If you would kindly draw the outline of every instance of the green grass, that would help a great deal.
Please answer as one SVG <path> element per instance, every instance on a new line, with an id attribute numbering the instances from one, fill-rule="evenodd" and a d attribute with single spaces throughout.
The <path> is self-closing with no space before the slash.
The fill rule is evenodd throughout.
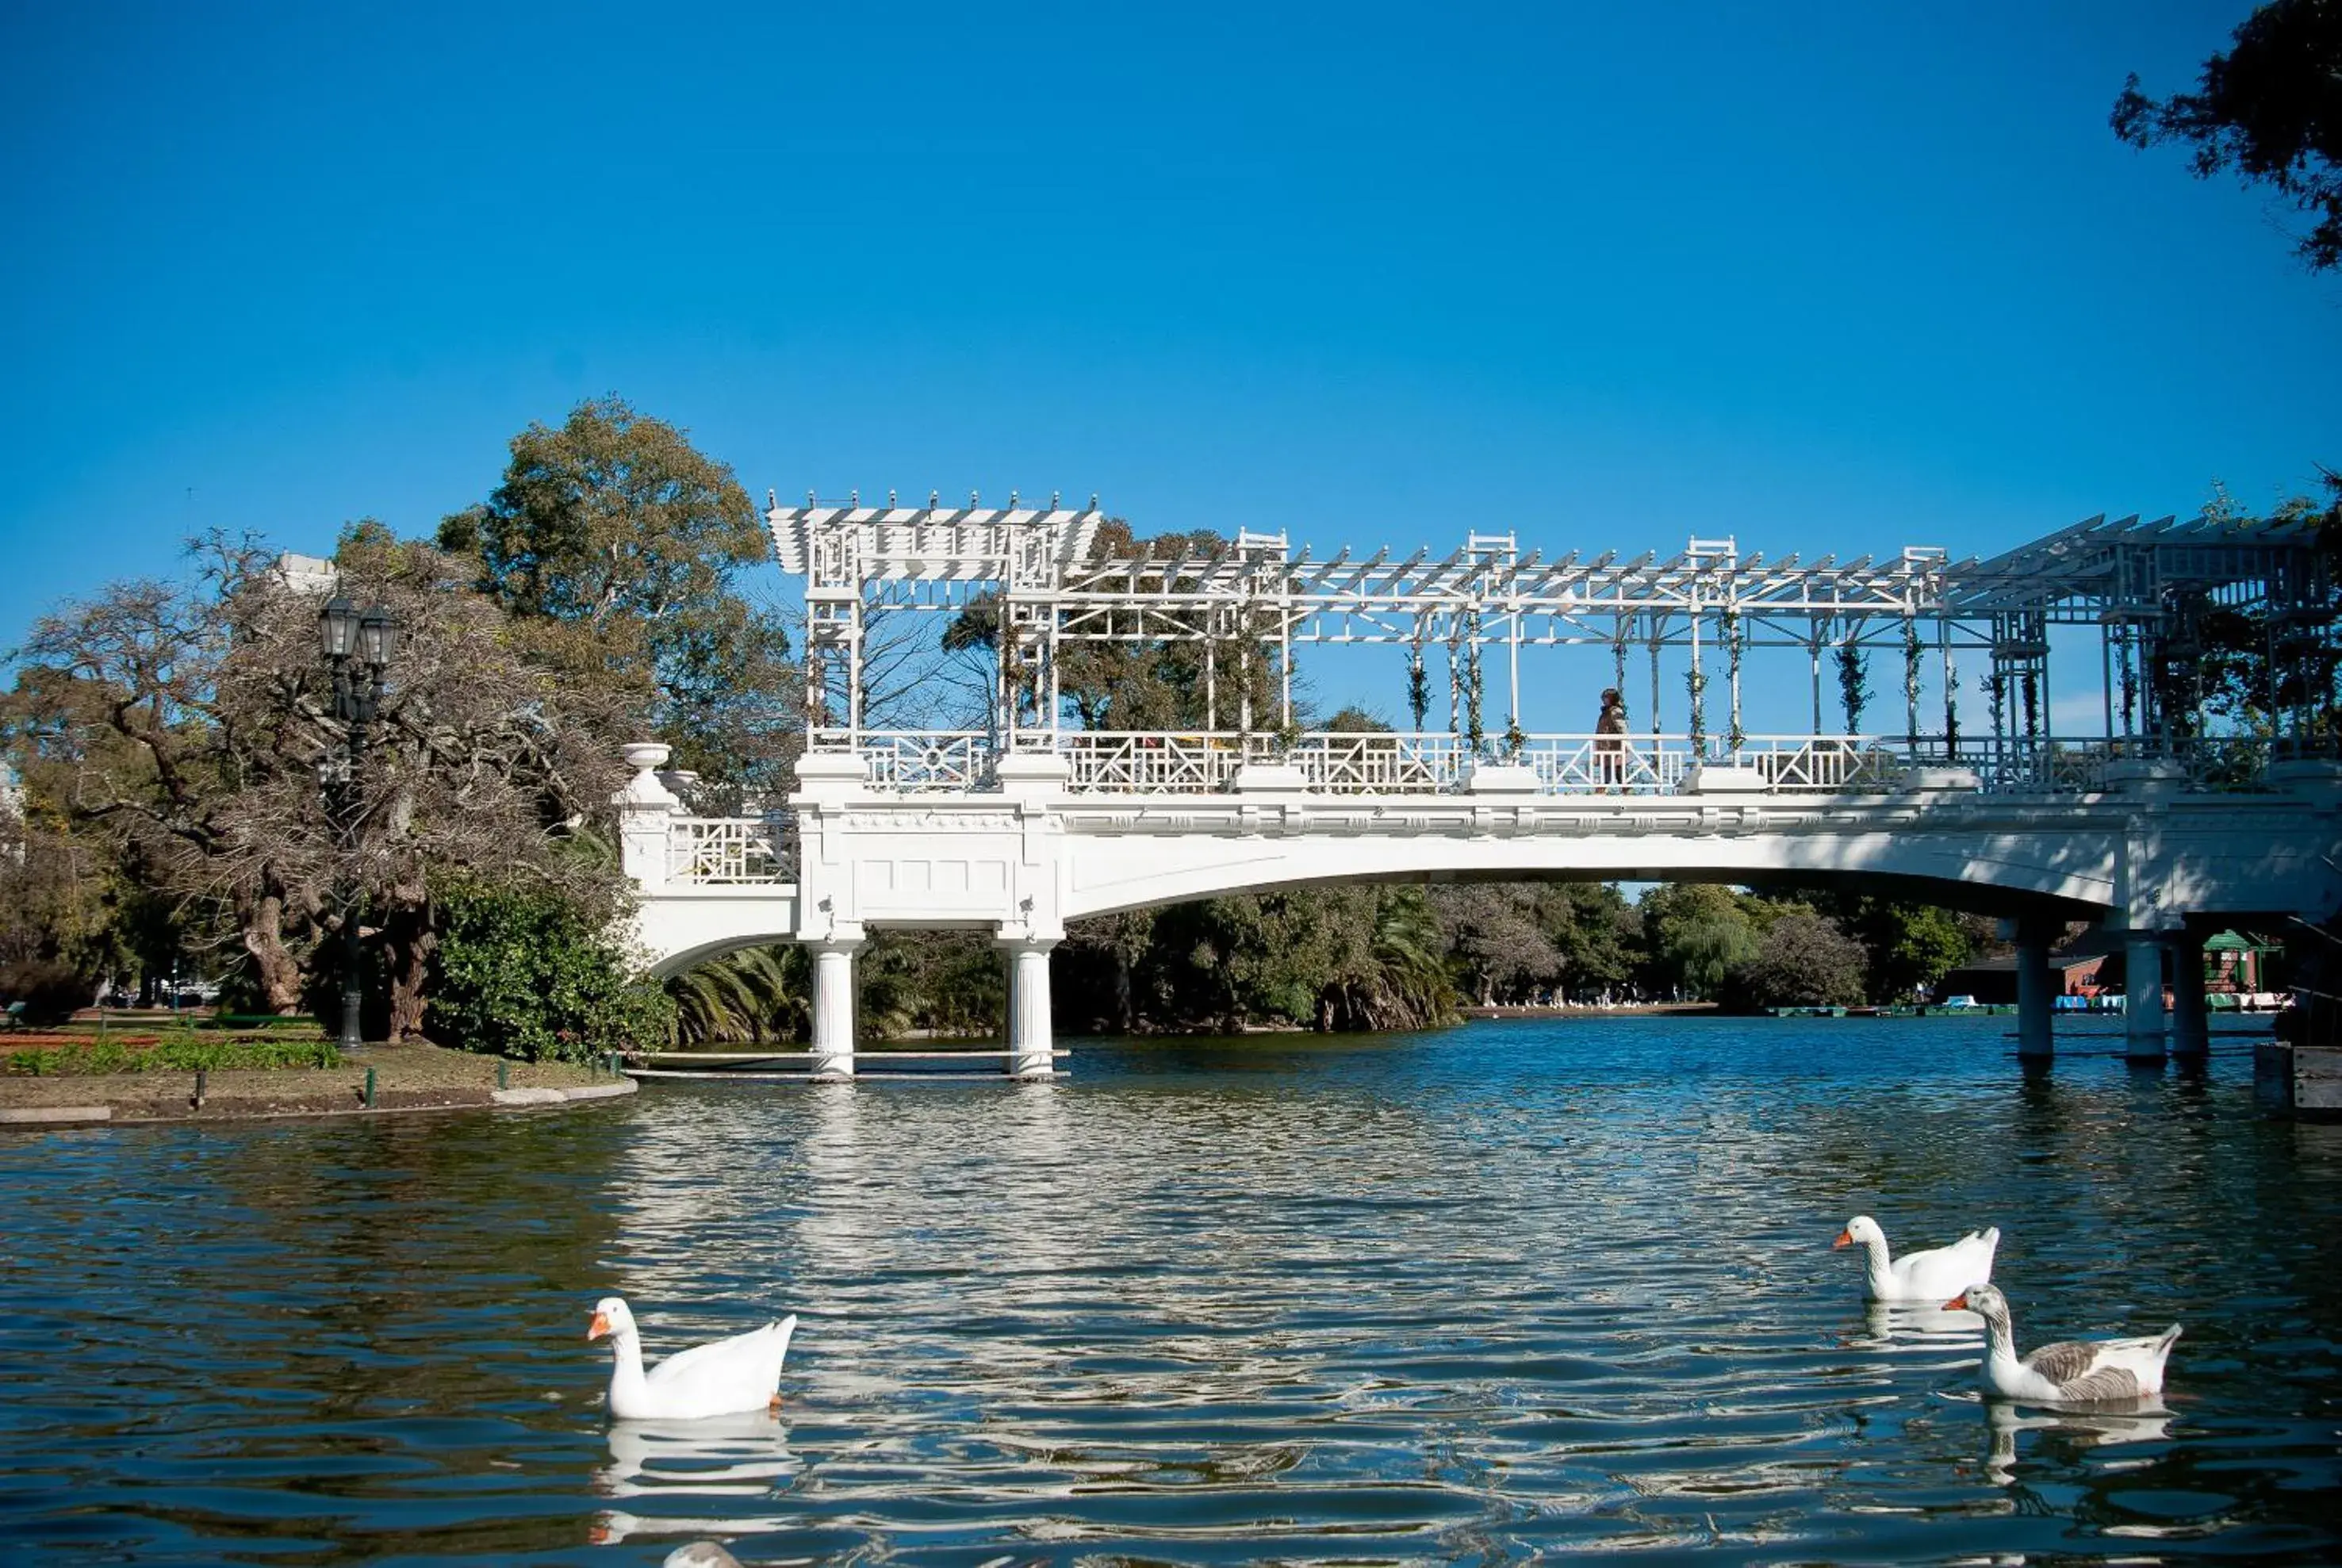
<path id="1" fill-rule="evenodd" d="M 150 1046 L 133 1046 L 108 1040 L 95 1040 L 89 1044 L 15 1053 L 0 1059 L 0 1074 L 39 1076 L 100 1075 L 133 1073 L 332 1068 L 344 1064 L 336 1043 L 321 1040 L 205 1040 L 181 1034 Z"/>

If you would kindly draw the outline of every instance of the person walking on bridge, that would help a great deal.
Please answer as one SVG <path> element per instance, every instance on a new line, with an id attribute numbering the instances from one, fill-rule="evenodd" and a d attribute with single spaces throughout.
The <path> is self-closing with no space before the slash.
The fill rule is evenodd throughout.
<path id="1" fill-rule="evenodd" d="M 1623 788 L 1626 774 L 1625 739 L 1628 726 L 1623 697 L 1617 688 L 1606 688 L 1601 694 L 1601 708 L 1596 727 L 1595 755 L 1596 778 L 1603 793 L 1616 793 Z"/>

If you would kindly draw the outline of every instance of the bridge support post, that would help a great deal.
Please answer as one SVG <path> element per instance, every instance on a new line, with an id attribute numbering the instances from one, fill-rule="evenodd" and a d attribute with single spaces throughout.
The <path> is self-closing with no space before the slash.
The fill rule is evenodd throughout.
<path id="1" fill-rule="evenodd" d="M 846 1081 L 855 1076 L 854 1023 L 854 958 L 861 941 L 833 939 L 808 943 L 813 959 L 812 1075 L 818 1081 Z"/>
<path id="2" fill-rule="evenodd" d="M 2030 919 L 2016 922 L 2017 1028 L 2017 1054 L 2021 1060 L 2048 1060 L 2054 1055 L 2054 993 L 2049 965 L 2050 929 L 2041 923 Z"/>
<path id="3" fill-rule="evenodd" d="M 1049 954 L 1056 940 L 1018 937 L 1004 941 L 1011 954 L 1009 1023 L 1010 1074 L 1021 1080 L 1054 1077 L 1053 1034 L 1050 988 Z"/>
<path id="4" fill-rule="evenodd" d="M 2163 966 L 2167 933 L 2135 929 L 2128 932 L 2126 940 L 2126 1057 L 2136 1063 L 2161 1062 L 2166 1056 Z"/>
<path id="5" fill-rule="evenodd" d="M 2191 933 L 2173 933 L 2168 949 L 2173 1004 L 2171 1039 L 2173 1056 L 2200 1062 L 2208 1056 L 2208 1010 L 2205 989 L 2202 944 Z"/>

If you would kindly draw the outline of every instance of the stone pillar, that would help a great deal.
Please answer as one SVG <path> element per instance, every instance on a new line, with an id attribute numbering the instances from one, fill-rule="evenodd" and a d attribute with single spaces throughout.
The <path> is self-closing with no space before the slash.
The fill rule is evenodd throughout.
<path id="1" fill-rule="evenodd" d="M 2163 958 L 2167 934 L 2149 930 L 2131 929 L 2126 936 L 2126 1057 L 2135 1062 L 2161 1062 L 2166 1056 L 2165 1028 L 2166 1017 L 2163 998 Z"/>
<path id="2" fill-rule="evenodd" d="M 623 748 L 626 760 L 637 770 L 635 777 L 611 797 L 619 817 L 619 846 L 622 870 L 642 893 L 655 893 L 667 883 L 669 872 L 671 823 L 682 805 L 656 774 L 671 754 L 666 744 L 636 742 Z"/>
<path id="3" fill-rule="evenodd" d="M 2050 933 L 2046 925 L 2031 920 L 2017 924 L 2016 934 L 2017 948 L 2017 1054 L 2021 1059 L 2047 1060 L 2054 1055 L 2054 1002 L 2056 991 L 2048 961 Z"/>
<path id="4" fill-rule="evenodd" d="M 2171 1050 L 2175 1056 L 2200 1062 L 2208 1056 L 2208 1008 L 2206 999 L 2201 942 L 2190 933 L 2172 933 L 2168 944 L 2173 1000 Z"/>
<path id="5" fill-rule="evenodd" d="M 1048 954 L 1056 944 L 1055 939 L 1021 936 L 1004 940 L 1012 958 L 1009 1005 L 1009 1073 L 1017 1079 L 1045 1079 L 1054 1076 L 1053 1034 Z"/>
<path id="6" fill-rule="evenodd" d="M 855 956 L 861 941 L 832 939 L 808 944 L 813 960 L 812 1072 L 816 1080 L 848 1081 L 855 1075 L 854 1047 Z"/>

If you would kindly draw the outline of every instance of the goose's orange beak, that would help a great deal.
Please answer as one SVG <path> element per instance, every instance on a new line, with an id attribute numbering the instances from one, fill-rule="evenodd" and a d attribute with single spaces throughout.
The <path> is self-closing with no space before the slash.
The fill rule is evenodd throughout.
<path id="1" fill-rule="evenodd" d="M 1837 1236 L 1832 1244 L 1834 1249 L 1843 1248 L 1853 1244 L 1853 1239 L 1848 1232 L 1842 1230 Z"/>
<path id="2" fill-rule="evenodd" d="M 1943 1310 L 1973 1310 L 1969 1305 L 1967 1293 L 1963 1292 L 1960 1295 L 1945 1303 Z"/>
<path id="3" fill-rule="evenodd" d="M 593 1315 L 586 1338 L 589 1343 L 612 1332 L 606 1314 L 598 1309 Z"/>

